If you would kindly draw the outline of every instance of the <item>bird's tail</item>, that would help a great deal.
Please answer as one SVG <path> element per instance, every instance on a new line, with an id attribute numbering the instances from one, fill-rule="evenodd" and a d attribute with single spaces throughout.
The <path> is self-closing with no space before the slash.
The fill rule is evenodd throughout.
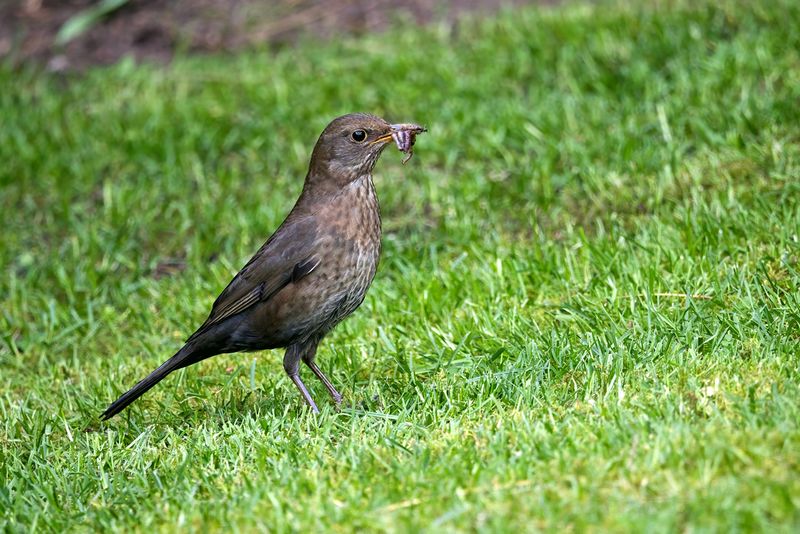
<path id="1" fill-rule="evenodd" d="M 112 403 L 101 415 L 102 420 L 107 420 L 119 413 L 171 373 L 176 370 L 185 367 L 203 359 L 209 355 L 199 354 L 191 343 L 186 345 L 179 351 L 155 370 Z"/>

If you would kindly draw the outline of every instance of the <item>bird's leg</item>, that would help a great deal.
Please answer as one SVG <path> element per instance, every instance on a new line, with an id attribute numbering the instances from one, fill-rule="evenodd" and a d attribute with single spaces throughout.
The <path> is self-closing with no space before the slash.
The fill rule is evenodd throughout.
<path id="1" fill-rule="evenodd" d="M 342 395 L 337 391 L 329 379 L 321 371 L 314 361 L 318 344 L 318 340 L 316 340 L 310 344 L 301 352 L 302 356 L 302 360 L 324 385 L 337 406 L 342 402 Z"/>
<path id="2" fill-rule="evenodd" d="M 303 360 L 304 362 L 324 385 L 335 402 L 338 406 L 342 400 L 342 396 L 335 388 L 326 376 L 322 372 L 312 359 L 306 359 L 304 356 Z"/>
<path id="3" fill-rule="evenodd" d="M 319 410 L 316 405 L 310 394 L 302 381 L 299 376 L 299 373 L 294 375 L 289 375 L 290 378 L 299 390 L 305 401 L 310 407 L 313 413 L 318 414 Z"/>
<path id="4" fill-rule="evenodd" d="M 306 403 L 309 405 L 313 413 L 319 413 L 319 410 L 299 375 L 299 354 L 296 348 L 296 344 L 288 348 L 284 357 L 284 368 L 287 374 L 298 389 Z"/>

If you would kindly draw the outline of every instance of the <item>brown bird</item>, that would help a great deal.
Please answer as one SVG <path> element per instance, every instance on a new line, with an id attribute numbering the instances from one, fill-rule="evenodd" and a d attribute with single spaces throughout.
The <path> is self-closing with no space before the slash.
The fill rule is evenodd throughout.
<path id="1" fill-rule="evenodd" d="M 327 333 L 360 305 L 375 274 L 380 254 L 381 225 L 378 201 L 373 183 L 372 170 L 383 149 L 394 140 L 399 148 L 410 156 L 415 136 L 427 130 L 415 124 L 389 124 L 379 117 L 358 113 L 338 117 L 326 127 L 315 145 L 301 195 L 283 223 L 227 286 L 216 300 L 207 319 L 178 352 L 109 406 L 101 416 L 105 420 L 117 414 L 172 372 L 218 354 L 287 347 L 282 366 L 314 413 L 319 410 L 298 374 L 301 360 L 319 378 L 337 404 L 343 398 L 314 362 L 318 344 Z"/>

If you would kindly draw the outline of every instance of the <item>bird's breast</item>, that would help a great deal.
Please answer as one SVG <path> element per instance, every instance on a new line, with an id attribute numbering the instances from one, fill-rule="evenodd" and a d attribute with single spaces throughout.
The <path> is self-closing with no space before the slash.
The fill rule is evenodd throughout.
<path id="1" fill-rule="evenodd" d="M 321 263 L 308 280 L 309 285 L 317 287 L 323 294 L 318 294 L 321 304 L 319 309 L 320 329 L 328 330 L 358 307 L 363 300 L 375 274 L 379 260 L 381 245 L 381 225 L 379 207 L 371 177 L 367 176 L 353 183 L 330 203 L 320 215 L 321 228 L 319 244 Z"/>
<path id="2" fill-rule="evenodd" d="M 355 181 L 343 190 L 329 205 L 320 219 L 323 238 L 329 240 L 332 247 L 332 254 L 342 254 L 342 260 L 367 265 L 371 262 L 377 263 L 380 252 L 381 224 L 379 207 L 376 193 L 370 175 Z"/>

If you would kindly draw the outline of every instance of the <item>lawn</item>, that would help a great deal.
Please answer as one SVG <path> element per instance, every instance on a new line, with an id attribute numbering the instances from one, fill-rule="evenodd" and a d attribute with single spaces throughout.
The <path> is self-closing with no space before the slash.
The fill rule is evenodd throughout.
<path id="1" fill-rule="evenodd" d="M 0 66 L 0 208 L 2 215 L 0 302 L 0 531 L 123 530 L 412 531 L 797 531 L 800 527 L 800 28 L 800 3 L 706 1 L 529 8 L 450 26 L 399 27 L 387 33 L 221 56 L 180 58 L 168 67 L 121 64 L 65 76 Z M 168 357 L 203 320 L 218 292 L 283 219 L 299 193 L 312 145 L 329 119 L 357 109 L 429 126 L 407 166 L 395 149 L 386 150 L 375 171 L 384 224 L 383 261 L 363 306 L 322 342 L 317 360 L 347 398 L 338 411 L 309 372 L 303 374 L 323 413 L 312 416 L 281 368 L 282 351 L 219 356 L 170 376 L 124 413 L 104 424 L 97 417 L 107 404 Z"/>

